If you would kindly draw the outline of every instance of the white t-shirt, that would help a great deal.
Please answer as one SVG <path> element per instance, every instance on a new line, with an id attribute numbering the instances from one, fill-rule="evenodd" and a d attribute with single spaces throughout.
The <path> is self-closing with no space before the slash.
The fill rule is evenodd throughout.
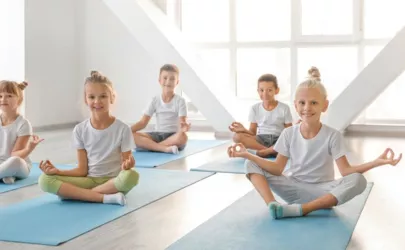
<path id="1" fill-rule="evenodd" d="M 17 138 L 22 136 L 33 135 L 32 127 L 28 120 L 23 117 L 20 114 L 15 121 L 9 125 L 3 126 L 1 122 L 0 131 L 0 163 L 5 162 L 10 156 L 11 158 L 11 153 L 15 145 Z M 31 166 L 31 162 L 28 156 L 25 159 L 29 166 Z"/>
<path id="2" fill-rule="evenodd" d="M 264 134 L 280 135 L 284 128 L 284 124 L 292 123 L 292 116 L 288 105 L 278 101 L 277 106 L 273 110 L 269 111 L 264 108 L 262 102 L 254 104 L 251 109 L 249 115 L 249 122 L 253 123 L 257 123 L 258 128 L 257 135 Z"/>
<path id="3" fill-rule="evenodd" d="M 102 130 L 98 130 L 93 127 L 89 118 L 75 126 L 73 133 L 73 141 L 76 149 L 85 149 L 87 153 L 88 163 L 88 176 L 93 177 L 114 177 L 118 175 L 121 170 L 121 152 L 131 151 L 135 146 L 133 137 L 129 125 L 117 119 L 107 128 Z"/>
<path id="4" fill-rule="evenodd" d="M 300 132 L 300 124 L 296 124 L 291 127 L 287 128 L 283 131 L 274 147 L 275 150 L 280 154 L 290 158 L 290 166 L 283 174 L 294 178 L 303 182 L 314 183 L 330 181 L 334 180 L 334 160 L 346 155 L 347 153 L 343 137 L 340 132 L 324 124 L 316 136 L 310 139 L 305 139 Z"/>
<path id="5" fill-rule="evenodd" d="M 160 132 L 177 132 L 179 129 L 179 117 L 183 116 L 187 116 L 187 109 L 185 99 L 179 95 L 175 94 L 171 101 L 168 103 L 164 103 L 162 99 L 161 95 L 154 97 L 149 104 L 144 113 L 146 115 L 152 117 L 155 112 L 156 114 L 156 124 L 155 131 Z"/>

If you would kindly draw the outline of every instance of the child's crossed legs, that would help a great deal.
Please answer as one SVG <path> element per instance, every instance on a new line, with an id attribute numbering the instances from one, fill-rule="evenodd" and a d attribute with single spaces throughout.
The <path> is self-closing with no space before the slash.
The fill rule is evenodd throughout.
<path id="1" fill-rule="evenodd" d="M 247 176 L 269 207 L 271 216 L 276 219 L 294 216 L 302 216 L 316 210 L 330 208 L 334 206 L 343 204 L 360 194 L 365 190 L 367 183 L 366 179 L 360 174 L 352 174 L 333 181 L 320 183 L 308 183 L 300 182 L 294 179 L 283 176 L 275 176 L 265 171 L 251 161 L 246 161 L 245 166 L 246 166 Z M 287 202 L 287 205 L 279 204 L 274 197 L 272 191 L 278 195 Z"/>

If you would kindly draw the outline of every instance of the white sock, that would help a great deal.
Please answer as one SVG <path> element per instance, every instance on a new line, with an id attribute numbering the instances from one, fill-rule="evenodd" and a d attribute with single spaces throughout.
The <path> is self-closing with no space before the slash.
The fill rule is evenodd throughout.
<path id="1" fill-rule="evenodd" d="M 14 184 L 16 178 L 14 177 L 5 177 L 1 179 L 3 180 L 2 181 L 6 184 Z"/>
<path id="2" fill-rule="evenodd" d="M 179 154 L 179 152 L 178 147 L 174 145 L 175 146 L 171 146 L 172 153 L 175 154 Z"/>
<path id="3" fill-rule="evenodd" d="M 108 204 L 118 204 L 122 206 L 126 205 L 126 198 L 124 194 L 119 192 L 118 193 L 112 194 L 105 194 L 103 197 L 103 203 Z"/>
<path id="4" fill-rule="evenodd" d="M 303 215 L 302 210 L 302 206 L 299 204 L 284 205 L 280 204 L 277 202 L 272 202 L 268 204 L 268 205 L 272 219 L 280 219 L 286 217 L 298 217 Z"/>

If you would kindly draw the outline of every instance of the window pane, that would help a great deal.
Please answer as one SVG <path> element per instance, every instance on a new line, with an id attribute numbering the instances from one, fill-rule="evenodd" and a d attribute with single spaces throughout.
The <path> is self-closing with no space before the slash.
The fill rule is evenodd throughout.
<path id="1" fill-rule="evenodd" d="M 192 0 L 182 0 L 182 30 L 189 40 L 195 42 L 222 42 L 229 41 L 229 0 L 206 0 L 202 1 Z"/>
<path id="2" fill-rule="evenodd" d="M 402 73 L 394 82 L 390 84 L 384 92 L 366 109 L 365 114 L 365 119 L 382 120 L 388 120 L 405 119 L 405 113 L 402 105 L 399 104 L 403 102 L 403 93 L 405 93 L 405 73 Z M 367 46 L 365 49 L 365 66 L 382 50 L 384 46 Z"/>
<path id="3" fill-rule="evenodd" d="M 227 101 L 221 97 L 221 93 L 229 93 L 230 89 L 230 53 L 228 49 L 211 49 L 209 50 L 202 50 L 197 53 L 199 59 L 198 72 L 206 85 L 218 99 L 220 101 Z M 201 114 L 191 102 L 188 107 L 193 116 L 197 115 L 202 116 Z M 185 93 L 181 95 L 189 102 L 191 101 Z"/>
<path id="4" fill-rule="evenodd" d="M 274 74 L 278 79 L 280 91 L 277 97 L 278 100 L 289 103 L 290 101 L 290 53 L 289 49 L 257 48 L 252 49 L 239 49 L 237 52 L 237 96 L 243 98 L 250 98 L 259 99 L 257 91 L 257 81 L 260 76 L 267 73 Z"/>
<path id="5" fill-rule="evenodd" d="M 209 50 L 202 50 L 197 53 L 200 60 L 201 71 L 203 80 L 207 86 L 216 96 L 225 91 L 229 93 L 231 89 L 230 84 L 230 53 L 228 49 L 211 49 Z"/>
<path id="6" fill-rule="evenodd" d="M 336 0 L 332 1 L 318 0 L 301 0 L 302 6 L 302 35 L 348 35 L 353 33 L 353 0 Z"/>
<path id="7" fill-rule="evenodd" d="M 349 84 L 358 73 L 357 58 L 357 48 L 353 47 L 325 47 L 321 48 L 304 48 L 298 49 L 298 71 L 299 81 L 302 81 L 306 79 L 308 69 L 312 66 L 316 66 L 320 71 L 322 81 L 327 89 L 329 101 L 333 101 Z"/>
<path id="8" fill-rule="evenodd" d="M 237 38 L 238 41 L 268 41 L 289 40 L 291 35 L 290 32 L 291 28 L 290 19 L 290 1 L 282 0 L 236 0 L 236 16 Z"/>
<path id="9" fill-rule="evenodd" d="M 364 35 L 366 39 L 375 38 L 375 39 L 382 38 L 390 38 L 394 36 L 405 24 L 405 14 L 404 16 L 405 3 L 404 1 L 394 0 L 365 0 L 364 5 Z"/>

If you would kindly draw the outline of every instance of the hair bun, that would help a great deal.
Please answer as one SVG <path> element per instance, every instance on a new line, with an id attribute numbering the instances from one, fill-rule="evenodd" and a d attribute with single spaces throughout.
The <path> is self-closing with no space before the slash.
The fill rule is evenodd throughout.
<path id="1" fill-rule="evenodd" d="M 28 82 L 24 81 L 22 82 L 17 84 L 18 88 L 21 88 L 19 89 L 23 90 L 28 86 Z"/>
<path id="2" fill-rule="evenodd" d="M 100 74 L 98 71 L 94 70 L 92 70 L 90 74 L 92 76 L 99 76 Z"/>
<path id="3" fill-rule="evenodd" d="M 314 66 L 312 66 L 308 71 L 309 77 L 312 78 L 319 80 L 320 80 L 320 76 L 321 76 L 320 72 L 318 68 Z"/>

